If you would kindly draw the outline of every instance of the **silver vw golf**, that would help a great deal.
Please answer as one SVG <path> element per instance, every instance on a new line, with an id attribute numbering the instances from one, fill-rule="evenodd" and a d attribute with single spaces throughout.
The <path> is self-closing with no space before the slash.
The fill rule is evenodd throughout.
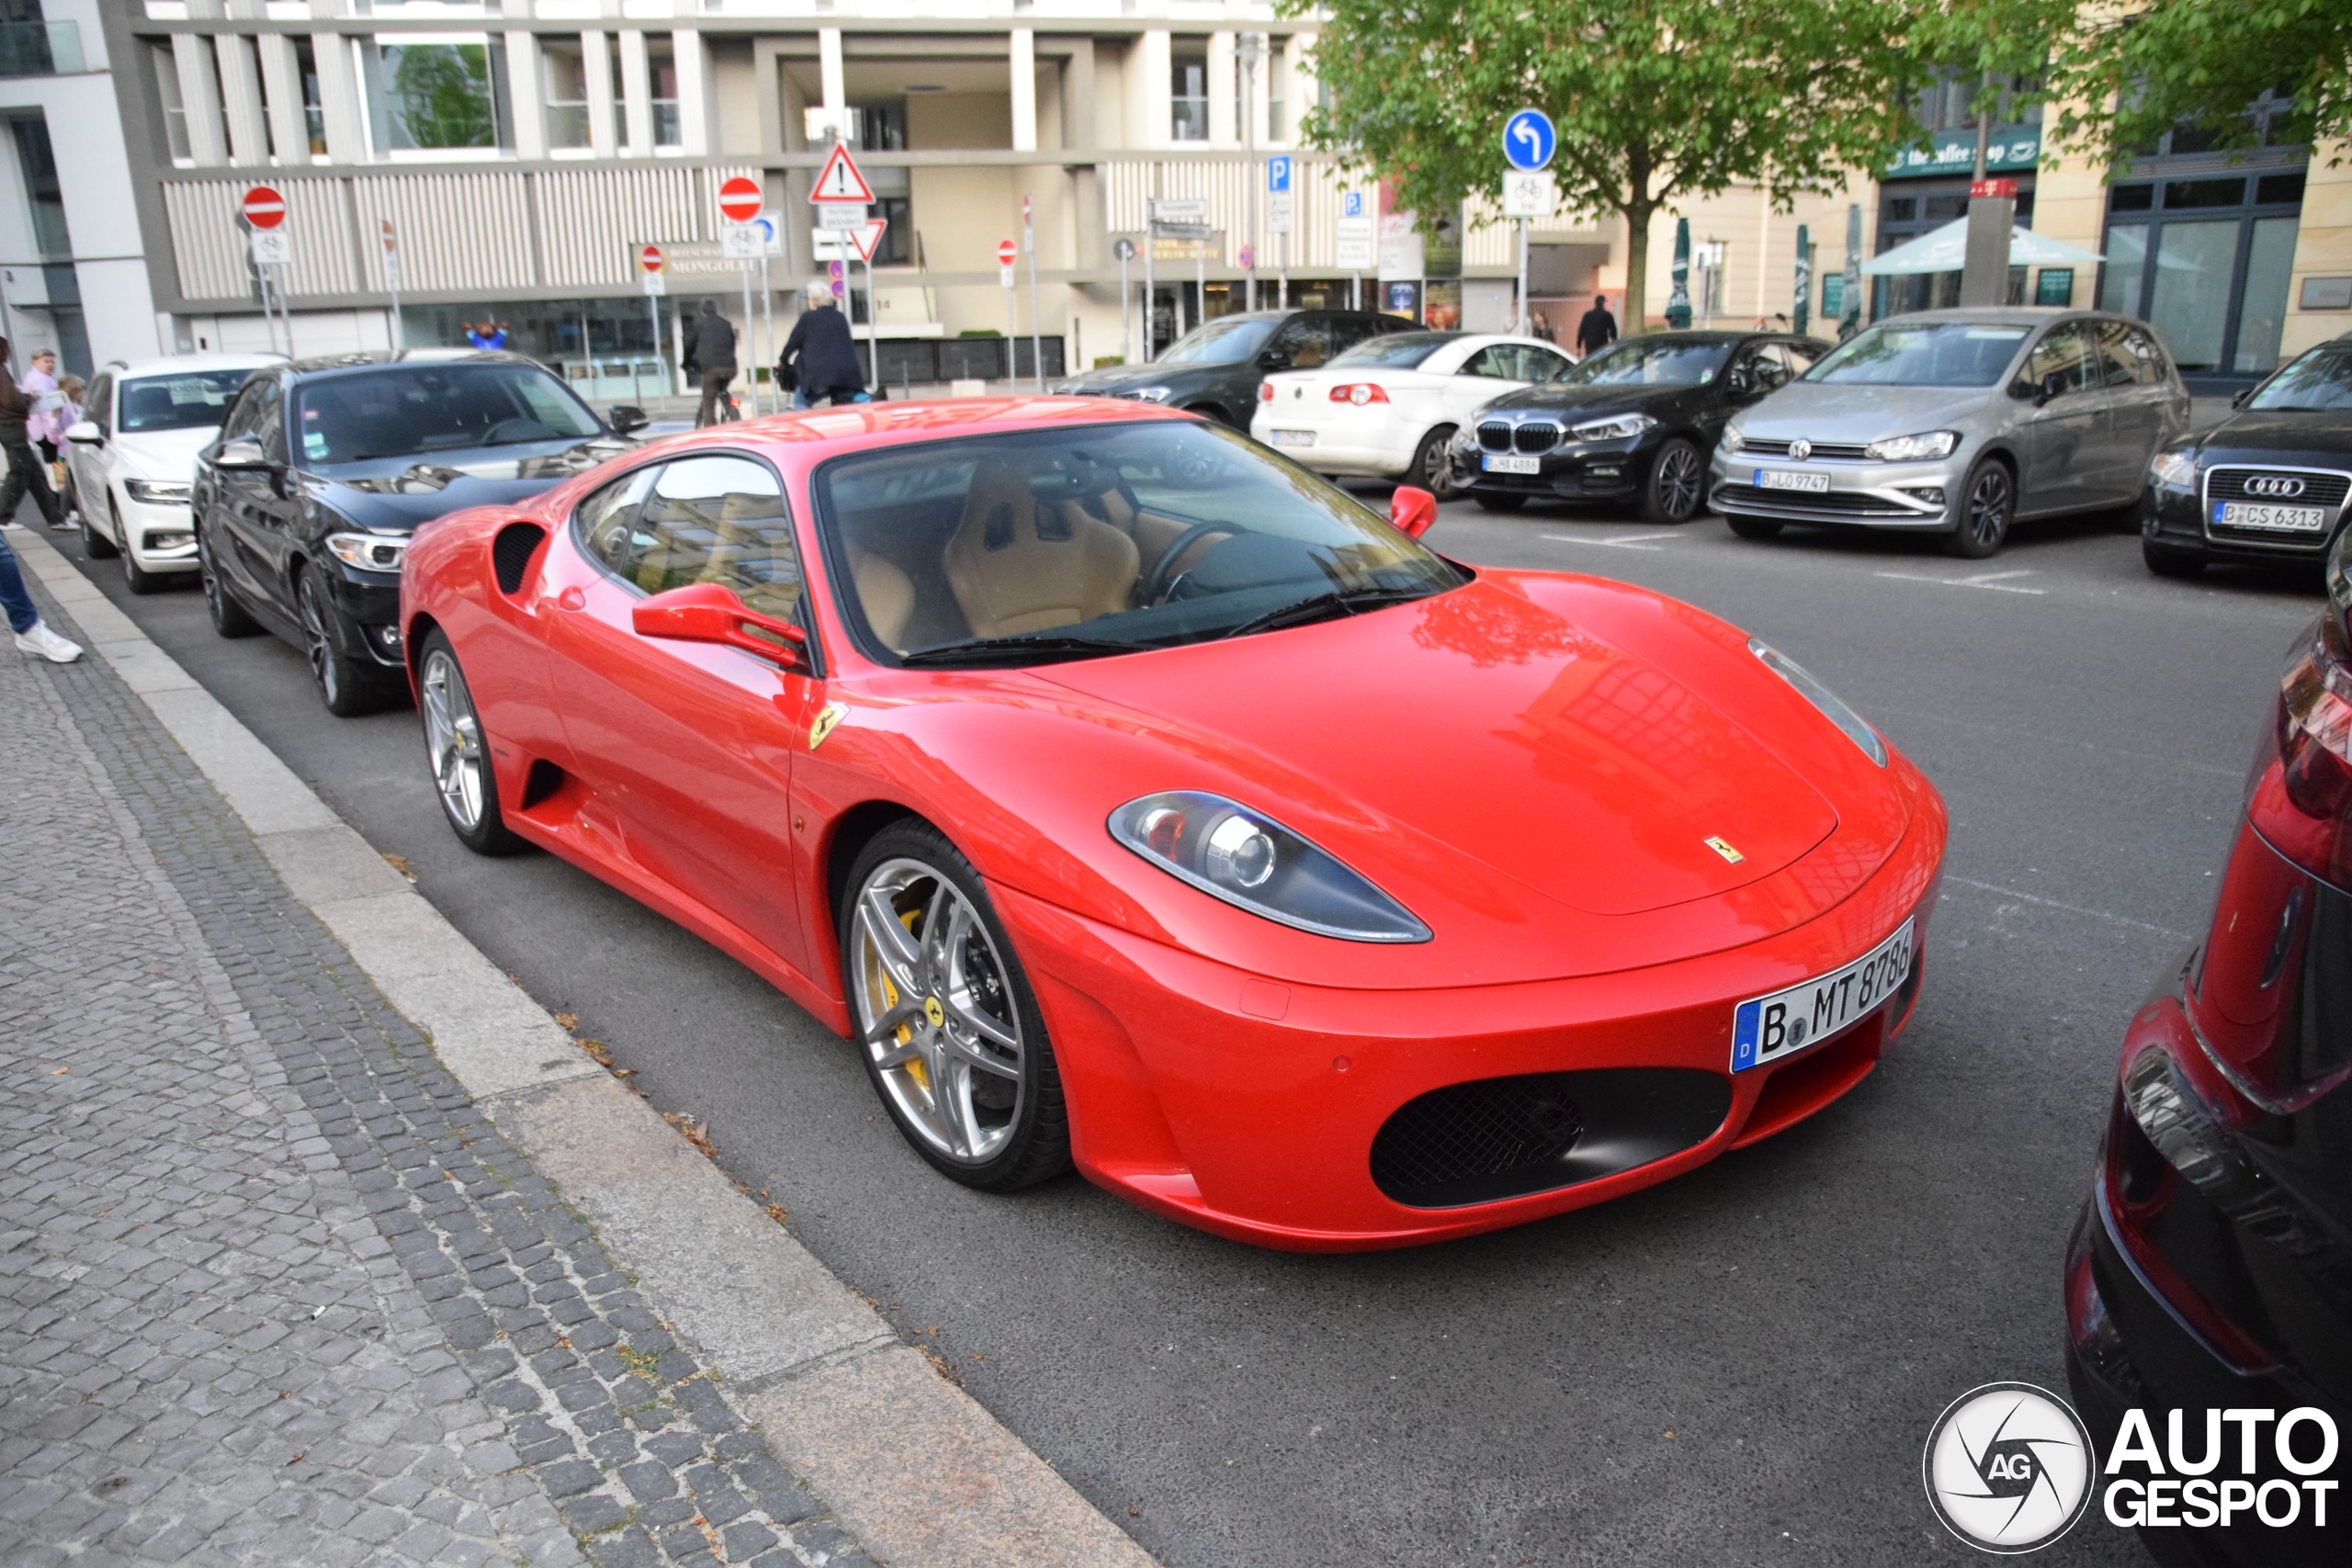
<path id="1" fill-rule="evenodd" d="M 1743 538 L 1770 538 L 1788 522 L 1911 530 L 1943 535 L 1952 554 L 1977 559 L 1999 550 L 2015 521 L 2138 502 L 2153 452 L 2188 427 L 2190 400 L 2169 355 L 2148 325 L 2121 316 L 2047 308 L 1939 310 L 1893 318 L 1854 335 L 1799 378 L 1729 423 L 1713 457 L 1711 503 Z"/>

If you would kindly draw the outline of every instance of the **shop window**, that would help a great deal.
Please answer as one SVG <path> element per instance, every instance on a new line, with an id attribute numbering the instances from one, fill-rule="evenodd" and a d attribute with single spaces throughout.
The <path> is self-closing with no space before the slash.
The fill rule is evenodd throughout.
<path id="1" fill-rule="evenodd" d="M 2245 181 L 2240 177 L 2178 180 L 2167 181 L 2164 193 L 2164 205 L 2166 210 L 2235 207 L 2245 203 Z"/>
<path id="2" fill-rule="evenodd" d="M 853 104 L 849 109 L 849 139 L 862 151 L 900 152 L 907 148 L 907 112 L 904 99 Z"/>
<path id="3" fill-rule="evenodd" d="M 492 150 L 511 145 L 503 50 L 493 50 L 485 35 L 451 40 L 400 41 L 397 34 L 364 40 L 362 51 L 372 140 L 378 153 Z"/>
<path id="4" fill-rule="evenodd" d="M 590 116 L 583 51 L 578 39 L 554 40 L 542 41 L 541 62 L 547 139 L 549 149 L 582 149 L 590 145 Z"/>

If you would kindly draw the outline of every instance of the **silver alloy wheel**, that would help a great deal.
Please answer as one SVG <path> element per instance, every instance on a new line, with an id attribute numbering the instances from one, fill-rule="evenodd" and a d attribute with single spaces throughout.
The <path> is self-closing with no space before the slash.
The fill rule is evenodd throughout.
<path id="1" fill-rule="evenodd" d="M 453 657 L 437 646 L 426 657 L 420 683 L 424 730 L 430 764 L 446 811 L 460 829 L 470 832 L 481 826 L 486 784 L 483 740 L 469 692 Z"/>
<path id="2" fill-rule="evenodd" d="M 1988 464 L 1978 475 L 1968 495 L 1966 525 L 1975 543 L 1989 549 L 1998 545 L 2006 534 L 2010 499 L 2010 487 L 2007 471 L 1996 464 Z"/>
<path id="3" fill-rule="evenodd" d="M 959 1164 L 980 1165 L 999 1155 L 1019 1123 L 1024 1098 L 1023 1038 L 1006 963 L 975 907 L 947 877 L 922 861 L 898 856 L 877 865 L 855 894 L 851 911 L 852 976 L 860 1040 L 901 1120 L 938 1154 Z"/>
<path id="4" fill-rule="evenodd" d="M 1679 442 L 1668 446 L 1661 456 L 1656 481 L 1663 513 L 1677 522 L 1686 519 L 1696 510 L 1699 490 L 1699 457 L 1695 448 Z"/>
<path id="5" fill-rule="evenodd" d="M 316 592 L 307 575 L 300 582 L 296 594 L 306 654 L 317 682 L 331 705 L 338 699 L 341 682 L 340 666 Z"/>

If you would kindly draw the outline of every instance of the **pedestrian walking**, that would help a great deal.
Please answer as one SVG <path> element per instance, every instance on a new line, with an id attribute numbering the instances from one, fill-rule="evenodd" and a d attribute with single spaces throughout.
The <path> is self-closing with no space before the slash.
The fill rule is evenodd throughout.
<path id="1" fill-rule="evenodd" d="M 62 531 L 73 526 L 64 520 L 61 504 L 48 481 L 45 466 L 31 445 L 28 425 L 35 412 L 36 400 L 6 371 L 14 363 L 6 338 L 0 338 L 0 458 L 6 458 L 6 475 L 0 481 L 0 521 L 12 521 L 21 501 L 28 491 L 44 519 L 52 529 Z"/>
<path id="2" fill-rule="evenodd" d="M 1546 312 L 1540 310 L 1534 312 L 1532 317 L 1533 335 L 1547 343 L 1556 342 Z"/>
<path id="3" fill-rule="evenodd" d="M 15 645 L 20 652 L 63 665 L 79 659 L 83 648 L 48 627 L 41 619 L 24 583 L 18 562 L 4 534 L 0 536 L 0 610 L 4 610 L 14 636 Z"/>
<path id="4" fill-rule="evenodd" d="M 819 278 L 807 285 L 805 308 L 787 338 L 777 366 L 779 384 L 787 377 L 795 378 L 793 406 L 797 411 L 816 407 L 820 400 L 834 405 L 869 402 L 871 398 L 865 386 L 865 373 L 847 319 L 835 302 L 830 281 Z"/>
<path id="5" fill-rule="evenodd" d="M 64 402 L 58 376 L 58 361 L 54 351 L 44 346 L 32 352 L 20 389 L 34 400 L 33 413 L 28 422 L 28 434 L 48 468 L 52 490 L 62 490 L 62 479 L 60 470 L 65 423 L 62 417 Z"/>
<path id="6" fill-rule="evenodd" d="M 685 335 L 681 366 L 690 381 L 699 383 L 700 401 L 696 418 L 697 427 L 712 425 L 724 417 L 723 407 L 733 403 L 729 388 L 738 370 L 736 328 L 719 314 L 715 301 L 706 299 Z"/>
<path id="7" fill-rule="evenodd" d="M 1580 356 L 1588 356 L 1603 349 L 1615 341 L 1618 335 L 1617 322 L 1607 308 L 1605 297 L 1596 294 L 1593 305 L 1580 320 L 1577 336 L 1577 345 Z"/>

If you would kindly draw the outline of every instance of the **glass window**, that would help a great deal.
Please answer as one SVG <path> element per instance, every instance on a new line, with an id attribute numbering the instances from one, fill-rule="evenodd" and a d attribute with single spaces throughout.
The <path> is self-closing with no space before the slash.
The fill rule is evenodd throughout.
<path id="1" fill-rule="evenodd" d="M 2128 315 L 2140 315 L 2148 229 L 2143 224 L 2111 226 L 2107 232 L 2105 245 L 2106 257 L 2098 300 L 2098 309 Z"/>
<path id="2" fill-rule="evenodd" d="M 584 61 L 581 45 L 576 39 L 542 40 L 541 58 L 547 139 L 550 149 L 583 149 L 590 144 L 590 117 Z"/>
<path id="3" fill-rule="evenodd" d="M 256 403 L 254 423 L 251 434 L 260 444 L 266 457 L 274 462 L 285 462 L 288 456 L 283 423 L 283 399 L 274 395 L 264 395 Z"/>
<path id="4" fill-rule="evenodd" d="M 1179 52 L 1171 60 L 1171 140 L 1177 141 L 1205 141 L 1208 138 L 1208 98 L 1206 89 L 1206 52 Z"/>
<path id="5" fill-rule="evenodd" d="M 2231 367 L 2237 372 L 2266 373 L 2277 365 L 2299 227 L 2297 218 L 2277 217 L 2254 220 L 2244 279 L 2244 291 Z"/>
<path id="6" fill-rule="evenodd" d="M 311 464 L 327 465 L 555 441 L 576 441 L 596 434 L 601 428 L 594 415 L 550 374 L 534 364 L 425 364 L 376 367 L 319 378 L 297 389 L 297 420 L 301 434 L 300 458 Z"/>
<path id="7" fill-rule="evenodd" d="M 1808 381 L 1859 385 L 1992 386 L 1997 383 L 2029 333 L 2029 328 L 1947 322 L 1915 322 L 1897 321 L 1872 325 L 1827 354 L 1806 374 Z"/>
<path id="8" fill-rule="evenodd" d="M 583 543 L 593 554 L 641 591 L 651 593 L 699 582 L 716 582 L 733 590 L 751 609 L 781 619 L 794 615 L 802 585 L 797 554 L 778 481 L 767 466 L 749 458 L 724 455 L 685 458 L 633 475 L 593 497 L 581 510 Z"/>
<path id="9" fill-rule="evenodd" d="M 59 175 L 46 120 L 37 112 L 10 120 L 28 204 L 35 248 L 44 255 L 69 256 L 73 251 Z"/>
<path id="10" fill-rule="evenodd" d="M 209 427 L 221 423 L 228 405 L 252 373 L 244 369 L 223 369 L 131 378 L 121 383 L 121 428 L 126 434 Z"/>
<path id="11" fill-rule="evenodd" d="M 220 436 L 223 441 L 252 434 L 258 423 L 265 404 L 274 397 L 275 381 L 266 380 L 254 383 L 232 405 L 222 423 Z"/>
<path id="12" fill-rule="evenodd" d="M 1508 379 L 1521 379 L 1519 350 L 1514 345 L 1503 344 L 1491 344 L 1472 355 L 1460 373 L 1466 375 Z"/>
<path id="13" fill-rule="evenodd" d="M 859 452 L 824 464 L 816 478 L 817 513 L 840 562 L 844 604 L 881 645 L 919 664 L 1029 663 L 1206 640 L 1428 596 L 1461 584 L 1464 575 L 1329 483 L 1232 433 L 1193 422 L 1152 421 L 922 444 Z"/>
<path id="14" fill-rule="evenodd" d="M 1564 378 L 1574 363 L 1567 355 L 1554 349 L 1532 345 L 1526 348 L 1528 378 L 1538 383 L 1553 381 Z"/>
<path id="15" fill-rule="evenodd" d="M 2305 171 L 2298 170 L 2292 172 L 2262 176 L 2256 180 L 2254 200 L 2258 205 L 2300 204 L 2303 197 L 2306 181 Z"/>
<path id="16" fill-rule="evenodd" d="M 1191 332 L 1163 353 L 1159 364 L 1236 364 L 1250 358 L 1272 333 L 1273 322 L 1263 317 L 1229 317 L 1209 321 Z"/>
<path id="17" fill-rule="evenodd" d="M 503 50 L 492 50 L 486 37 L 462 40 L 396 41 L 400 35 L 384 35 L 365 44 L 371 130 L 377 151 L 491 149 L 509 145 Z"/>
<path id="18" fill-rule="evenodd" d="M 1336 355 L 1331 367 L 1375 367 L 1408 368 L 1419 366 L 1441 347 L 1458 337 L 1458 333 L 1416 332 L 1369 337 Z"/>
<path id="19" fill-rule="evenodd" d="M 682 146 L 682 126 L 679 105 L 678 74 L 673 40 L 668 34 L 649 36 L 647 45 L 654 142 L 659 148 Z"/>
<path id="20" fill-rule="evenodd" d="M 2154 187 L 2150 184 L 2116 186 L 2110 192 L 2109 204 L 2110 211 L 2147 211 L 2152 209 Z"/>
<path id="21" fill-rule="evenodd" d="M 2050 330 L 2034 344 L 2019 372 L 2016 389 L 2031 393 L 2051 386 L 2060 394 L 2088 389 L 2099 385 L 2100 375 L 2098 355 L 2080 322 L 2064 322 Z"/>
<path id="22" fill-rule="evenodd" d="M 110 373 L 102 373 L 93 380 L 85 397 L 84 416 L 106 434 L 112 434 L 115 424 L 111 404 L 113 379 Z"/>
<path id="23" fill-rule="evenodd" d="M 294 42 L 308 148 L 312 157 L 324 157 L 327 153 L 322 89 L 312 37 L 297 34 Z"/>
<path id="24" fill-rule="evenodd" d="M 2268 411 L 2317 412 L 2352 412 L 2352 344 L 2339 340 L 2308 351 L 2258 388 L 2248 400 L 2248 408 Z"/>
<path id="25" fill-rule="evenodd" d="M 2245 181 L 2241 177 L 2170 180 L 2165 186 L 2164 206 L 2166 210 L 2202 209 L 2240 206 L 2245 202 Z"/>
<path id="26" fill-rule="evenodd" d="M 1317 312 L 1295 316 L 1281 326 L 1270 345 L 1272 351 L 1287 357 L 1290 367 L 1297 369 L 1318 368 L 1327 364 L 1333 354 L 1329 319 Z"/>
<path id="27" fill-rule="evenodd" d="M 1386 321 L 1381 317 L 1350 312 L 1334 314 L 1326 318 L 1329 324 L 1333 344 L 1336 350 L 1345 353 L 1360 344 L 1377 340 L 1385 334 Z"/>
<path id="28" fill-rule="evenodd" d="M 2171 347 L 2183 368 L 2202 370 L 2221 367 L 2224 334 L 2230 322 L 2226 310 L 2242 223 L 2236 219 L 2165 223 L 2159 233 L 2147 318 Z"/>
<path id="29" fill-rule="evenodd" d="M 1723 343 L 1655 342 L 1644 337 L 1623 341 L 1577 363 L 1563 379 L 1578 384 L 1697 386 L 1711 381 L 1729 355 L 1730 344 Z"/>
<path id="30" fill-rule="evenodd" d="M 167 47 L 155 47 L 149 51 L 159 98 L 169 155 L 175 163 L 192 161 L 187 114 L 175 51 Z"/>

